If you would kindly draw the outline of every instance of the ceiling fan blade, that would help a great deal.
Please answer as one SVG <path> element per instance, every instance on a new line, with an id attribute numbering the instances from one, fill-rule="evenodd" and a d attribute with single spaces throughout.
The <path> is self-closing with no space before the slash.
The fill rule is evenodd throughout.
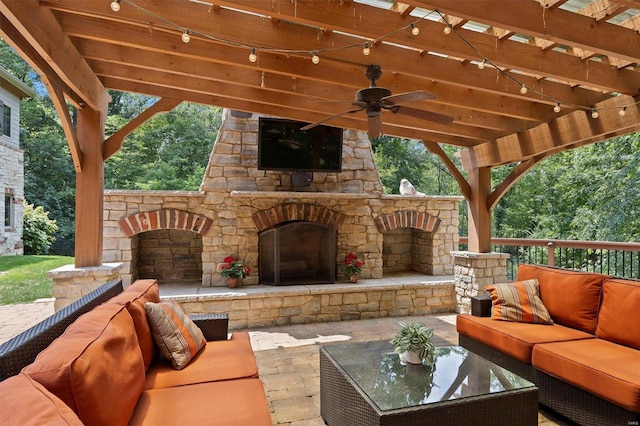
<path id="1" fill-rule="evenodd" d="M 364 109 L 365 108 L 357 108 L 359 109 L 355 109 L 346 111 L 326 117 L 323 119 L 319 121 L 312 123 L 301 128 L 301 130 L 305 131 L 308 130 L 333 119 L 349 113 L 353 113 L 358 112 Z"/>
<path id="2" fill-rule="evenodd" d="M 429 92 L 422 90 L 407 92 L 388 96 L 381 99 L 383 106 L 392 106 L 407 102 L 419 101 L 424 100 L 434 99 L 437 97 L 435 95 Z"/>
<path id="3" fill-rule="evenodd" d="M 378 137 L 382 135 L 382 119 L 380 113 L 375 115 L 368 115 L 368 134 L 370 139 Z"/>
<path id="4" fill-rule="evenodd" d="M 454 118 L 450 116 L 429 111 L 422 110 L 404 106 L 402 106 L 395 109 L 390 110 L 394 113 L 398 113 L 425 120 L 436 122 L 442 124 L 451 124 L 454 120 Z"/>

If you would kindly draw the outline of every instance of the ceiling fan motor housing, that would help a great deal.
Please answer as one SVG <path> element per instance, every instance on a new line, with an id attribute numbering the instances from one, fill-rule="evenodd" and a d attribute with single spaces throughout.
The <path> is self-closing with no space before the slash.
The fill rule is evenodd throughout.
<path id="1" fill-rule="evenodd" d="M 381 99 L 388 96 L 392 94 L 391 90 L 381 87 L 370 87 L 356 91 L 356 104 L 361 102 L 367 104 L 367 105 L 374 104 L 381 106 Z"/>

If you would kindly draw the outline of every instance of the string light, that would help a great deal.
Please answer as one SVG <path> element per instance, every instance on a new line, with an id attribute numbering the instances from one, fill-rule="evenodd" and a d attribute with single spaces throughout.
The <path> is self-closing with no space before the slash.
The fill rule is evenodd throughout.
<path id="1" fill-rule="evenodd" d="M 191 39 L 189 29 L 186 29 L 183 33 L 181 37 L 182 41 L 185 43 L 189 43 Z"/>
<path id="2" fill-rule="evenodd" d="M 371 51 L 370 47 L 368 42 L 366 42 L 362 51 L 363 55 L 367 56 L 370 55 Z"/>
<path id="3" fill-rule="evenodd" d="M 524 84 L 520 82 L 509 72 L 490 62 L 490 60 L 469 42 L 463 35 L 458 33 L 454 26 L 450 24 L 444 15 L 437 10 L 435 10 L 419 19 L 426 19 L 431 13 L 437 13 L 445 24 L 443 30 L 444 34 L 448 35 L 455 31 L 482 59 L 477 65 L 480 70 L 484 69 L 487 63 L 493 65 L 497 71 L 503 74 L 520 86 L 520 94 L 527 94 L 530 89 Z M 134 0 L 127 0 L 127 4 L 151 16 L 163 21 L 177 29 L 183 31 L 181 38 L 184 43 L 189 43 L 191 39 L 190 30 L 183 27 L 168 19 L 157 15 L 136 4 Z M 257 62 L 257 48 L 249 46 L 233 41 L 217 37 L 203 33 L 197 33 L 201 36 L 214 41 L 235 47 L 250 48 L 251 52 L 249 56 L 249 62 Z M 536 90 L 531 89 L 542 97 L 557 103 L 552 109 L 556 114 L 561 111 L 561 103 L 556 99 Z M 589 108 L 578 105 L 571 105 L 576 108 L 590 111 L 593 118 L 599 117 L 598 108 Z M 303 53 L 305 51 L 284 49 L 261 49 L 262 50 L 280 53 Z M 115 12 L 120 11 L 122 0 L 112 0 L 109 7 Z M 411 23 L 409 27 L 412 35 L 417 36 L 421 32 L 415 23 Z M 374 39 L 378 42 L 399 31 L 406 29 L 406 26 Z M 371 52 L 371 46 L 369 42 L 365 42 L 362 51 L 363 55 L 368 56 Z M 310 52 L 313 64 L 317 64 L 321 61 L 316 50 Z M 323 50 L 331 51 L 349 49 L 358 46 L 358 44 L 338 47 Z M 623 106 L 618 112 L 620 118 L 626 115 L 627 106 Z M 640 102 L 634 102 L 633 105 L 639 105 Z"/>
<path id="4" fill-rule="evenodd" d="M 257 60 L 257 51 L 255 48 L 251 48 L 251 50 L 248 58 L 251 63 L 255 63 Z"/>

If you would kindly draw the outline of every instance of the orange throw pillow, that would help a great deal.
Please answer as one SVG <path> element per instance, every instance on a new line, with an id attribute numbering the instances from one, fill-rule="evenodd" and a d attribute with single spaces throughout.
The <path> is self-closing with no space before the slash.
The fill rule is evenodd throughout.
<path id="1" fill-rule="evenodd" d="M 146 302 L 145 308 L 155 342 L 159 346 L 164 357 L 171 361 L 174 368 L 180 370 L 187 366 L 193 357 L 206 345 L 206 341 L 201 330 L 186 314 L 178 303 L 169 299 L 168 301 L 159 303 Z"/>
<path id="2" fill-rule="evenodd" d="M 495 320 L 530 323 L 545 324 L 554 324 L 546 308 L 540 298 L 539 282 L 535 279 L 528 280 L 512 283 L 497 284 L 486 286 L 485 289 L 490 292 L 493 306 L 491 318 Z"/>

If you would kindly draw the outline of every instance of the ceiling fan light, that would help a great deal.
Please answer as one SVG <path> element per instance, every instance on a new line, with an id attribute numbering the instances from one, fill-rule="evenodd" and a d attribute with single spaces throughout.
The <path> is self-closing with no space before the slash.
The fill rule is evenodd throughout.
<path id="1" fill-rule="evenodd" d="M 110 4 L 110 9 L 111 7 L 112 11 L 116 12 L 120 11 L 120 6 L 121 8 L 120 1 L 122 0 L 113 0 Z"/>

